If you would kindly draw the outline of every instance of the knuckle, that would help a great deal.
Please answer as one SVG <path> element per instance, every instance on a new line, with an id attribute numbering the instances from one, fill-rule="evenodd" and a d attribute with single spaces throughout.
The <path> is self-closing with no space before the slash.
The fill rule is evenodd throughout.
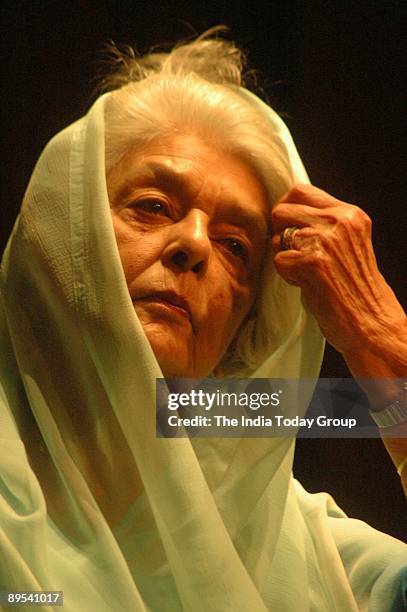
<path id="1" fill-rule="evenodd" d="M 328 259 L 328 255 L 323 250 L 319 249 L 308 254 L 303 263 L 305 269 L 311 269 L 317 271 L 321 271 L 326 268 Z"/>
<path id="2" fill-rule="evenodd" d="M 357 206 L 349 204 L 345 207 L 343 207 L 338 218 L 338 224 L 348 229 L 353 229 L 358 230 L 369 229 L 371 226 L 371 219 L 362 209 Z"/>
<path id="3" fill-rule="evenodd" d="M 372 226 L 372 221 L 368 214 L 364 211 L 362 209 L 358 208 L 360 218 L 360 222 L 363 228 L 370 230 Z"/>
<path id="4" fill-rule="evenodd" d="M 294 200 L 295 201 L 302 201 L 306 199 L 309 195 L 312 188 L 311 186 L 307 184 L 300 183 L 298 184 L 297 184 L 291 189 L 289 193 L 290 199 Z"/>

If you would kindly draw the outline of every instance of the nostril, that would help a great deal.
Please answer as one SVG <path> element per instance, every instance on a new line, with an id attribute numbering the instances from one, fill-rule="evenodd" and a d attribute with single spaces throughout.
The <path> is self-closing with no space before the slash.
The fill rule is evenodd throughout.
<path id="1" fill-rule="evenodd" d="M 201 261 L 197 263 L 192 267 L 192 271 L 197 274 L 198 274 L 203 271 L 204 263 L 205 262 Z"/>
<path id="2" fill-rule="evenodd" d="M 186 252 L 184 251 L 176 251 L 171 258 L 174 264 L 179 267 L 183 269 L 186 267 L 188 260 L 188 256 Z"/>

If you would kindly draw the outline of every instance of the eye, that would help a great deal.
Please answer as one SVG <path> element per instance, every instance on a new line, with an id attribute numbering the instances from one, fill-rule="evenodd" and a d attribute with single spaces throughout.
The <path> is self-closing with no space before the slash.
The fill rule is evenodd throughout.
<path id="1" fill-rule="evenodd" d="M 159 200 L 154 198 L 146 199 L 140 200 L 135 202 L 133 206 L 138 210 L 154 215 L 165 216 L 169 216 L 169 211 L 167 205 Z"/>
<path id="2" fill-rule="evenodd" d="M 234 238 L 225 239 L 220 241 L 227 250 L 234 256 L 240 259 L 246 263 L 248 259 L 248 251 L 246 245 L 242 242 Z"/>

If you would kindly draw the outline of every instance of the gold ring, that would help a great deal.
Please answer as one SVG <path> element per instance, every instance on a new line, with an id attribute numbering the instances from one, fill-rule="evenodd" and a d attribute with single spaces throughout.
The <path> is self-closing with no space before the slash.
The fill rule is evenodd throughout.
<path id="1" fill-rule="evenodd" d="M 300 228 L 293 226 L 285 228 L 281 234 L 280 239 L 280 251 L 284 251 L 294 249 L 294 238 L 295 234 Z"/>

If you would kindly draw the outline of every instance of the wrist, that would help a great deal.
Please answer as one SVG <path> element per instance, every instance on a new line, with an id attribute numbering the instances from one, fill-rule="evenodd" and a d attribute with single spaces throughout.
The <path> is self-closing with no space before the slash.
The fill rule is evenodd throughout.
<path id="1" fill-rule="evenodd" d="M 402 383 L 407 377 L 407 343 L 400 343 L 376 347 L 373 351 L 372 346 L 354 347 L 351 351 L 343 355 L 350 371 L 363 389 L 368 397 L 372 410 L 382 410 L 400 399 L 403 388 Z"/>
<path id="2" fill-rule="evenodd" d="M 354 336 L 351 346 L 342 352 L 345 361 L 355 377 L 374 377 L 403 378 L 407 376 L 407 318 L 399 326 L 383 330 L 373 329 L 364 330 L 359 334 Z"/>
<path id="3" fill-rule="evenodd" d="M 380 429 L 391 428 L 398 426 L 403 423 L 407 426 L 407 379 L 402 380 L 398 380 L 399 390 L 399 395 L 395 400 L 380 410 L 371 410 L 370 413 L 373 419 Z M 399 435 L 399 431 L 397 430 L 397 435 Z"/>

